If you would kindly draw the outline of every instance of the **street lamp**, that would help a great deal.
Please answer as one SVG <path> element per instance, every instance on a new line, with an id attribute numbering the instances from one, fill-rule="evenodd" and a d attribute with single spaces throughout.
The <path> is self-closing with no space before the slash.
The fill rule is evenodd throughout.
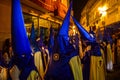
<path id="1" fill-rule="evenodd" d="M 102 6 L 104 7 L 99 7 L 98 10 L 101 15 L 102 13 L 102 16 L 106 16 L 107 12 L 105 11 L 108 9 L 107 6 Z"/>

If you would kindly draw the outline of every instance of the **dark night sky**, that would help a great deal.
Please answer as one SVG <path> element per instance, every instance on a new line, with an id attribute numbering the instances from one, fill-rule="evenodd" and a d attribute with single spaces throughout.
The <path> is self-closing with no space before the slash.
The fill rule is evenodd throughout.
<path id="1" fill-rule="evenodd" d="M 79 22 L 81 15 L 80 14 L 82 10 L 88 1 L 89 0 L 73 0 L 73 6 L 74 16 Z"/>

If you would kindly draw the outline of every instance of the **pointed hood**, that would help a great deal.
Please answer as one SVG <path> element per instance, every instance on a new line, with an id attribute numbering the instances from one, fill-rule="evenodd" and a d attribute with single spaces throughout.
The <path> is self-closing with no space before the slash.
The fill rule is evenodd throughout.
<path id="1" fill-rule="evenodd" d="M 12 44 L 13 48 L 14 54 L 22 55 L 23 54 L 30 55 L 31 54 L 31 50 L 29 41 L 27 36 L 26 31 L 24 24 L 24 19 L 23 18 L 22 11 L 20 3 L 20 0 L 12 0 L 12 27 L 11 25 L 12 29 L 11 28 L 12 36 L 12 40 L 13 46 Z"/>
<path id="2" fill-rule="evenodd" d="M 83 38 L 88 41 L 87 44 L 90 44 L 92 45 L 91 46 L 92 54 L 96 56 L 101 56 L 100 47 L 98 43 L 97 43 L 95 38 L 91 37 L 91 35 L 78 23 L 80 22 L 76 22 L 78 21 L 73 17 L 72 17 L 74 22 L 77 26 L 80 33 Z M 91 44 L 91 43 L 92 43 L 93 44 Z"/>
<path id="3" fill-rule="evenodd" d="M 39 52 L 39 48 L 36 41 L 35 29 L 34 28 L 34 23 L 32 23 L 31 33 L 30 37 L 30 41 L 32 48 L 33 53 L 37 52 L 38 50 Z"/>
<path id="4" fill-rule="evenodd" d="M 30 41 L 34 42 L 36 37 L 35 34 L 34 23 L 32 23 L 32 25 L 30 37 Z"/>
<path id="5" fill-rule="evenodd" d="M 49 42 L 48 47 L 50 55 L 53 51 L 54 41 L 54 31 L 51 25 L 50 30 Z"/>
<path id="6" fill-rule="evenodd" d="M 90 42 L 95 42 L 95 39 L 91 37 L 89 33 L 84 29 L 74 17 L 72 17 L 75 24 L 76 24 L 81 35 L 84 39 L 89 41 Z"/>
<path id="7" fill-rule="evenodd" d="M 16 65 L 17 65 L 19 69 L 24 69 L 28 64 L 31 57 L 31 53 L 32 53 L 28 37 L 27 38 L 26 30 L 24 25 L 24 21 L 22 13 L 21 5 L 20 4 L 20 0 L 12 0 L 12 18 L 11 22 L 12 21 L 11 25 L 11 29 L 12 43 L 13 50 L 15 57 L 14 56 L 15 61 L 14 59 Z"/>
<path id="8" fill-rule="evenodd" d="M 61 27 L 59 33 L 59 35 L 64 35 L 68 36 L 68 31 L 70 23 L 70 18 L 72 7 L 72 1 L 65 17 Z"/>
<path id="9" fill-rule="evenodd" d="M 50 79 L 59 80 L 74 80 L 73 77 L 73 75 L 69 64 L 68 64 L 71 58 L 77 55 L 77 50 L 76 52 L 72 44 L 69 43 L 69 38 L 68 33 L 70 21 L 70 14 L 72 6 L 72 3 L 71 3 L 66 15 L 66 17 L 64 19 L 63 23 L 57 36 L 57 40 L 55 36 L 54 43 L 55 41 L 54 46 L 53 52 L 52 56 L 53 55 L 50 61 L 51 61 L 45 76 L 45 80 L 49 80 L 50 76 L 52 78 Z"/>
<path id="10" fill-rule="evenodd" d="M 74 49 L 72 45 L 70 44 L 69 39 L 68 33 L 70 22 L 70 18 L 72 6 L 72 1 L 65 17 L 62 25 L 58 34 L 58 39 L 59 49 L 61 54 L 64 53 L 64 54 L 70 52 L 72 52 L 70 51 Z"/>

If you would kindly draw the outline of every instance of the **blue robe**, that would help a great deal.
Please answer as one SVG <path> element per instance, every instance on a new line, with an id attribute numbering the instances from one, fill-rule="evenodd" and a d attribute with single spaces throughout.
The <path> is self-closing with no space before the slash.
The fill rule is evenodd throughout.
<path id="1" fill-rule="evenodd" d="M 63 51 L 60 52 L 58 45 L 62 44 L 60 43 L 58 44 L 59 39 L 61 42 L 61 40 L 65 41 L 62 36 L 59 36 L 57 40 L 55 40 L 55 42 L 54 49 L 52 49 L 56 51 L 53 51 L 52 58 L 51 58 L 47 73 L 46 72 L 45 79 L 46 80 L 74 80 L 73 74 L 69 64 L 69 60 L 74 56 L 78 55 L 78 53 L 74 48 L 72 45 L 72 44 L 67 45 L 65 48 L 66 52 L 65 50 L 65 53 L 60 53 Z M 57 55 L 57 57 L 54 56 Z M 58 60 L 57 58 L 58 56 Z"/>
<path id="2" fill-rule="evenodd" d="M 21 70 L 20 77 L 19 75 L 20 80 L 27 80 L 29 76 L 30 76 L 32 71 L 34 71 L 39 74 L 38 70 L 37 69 L 34 64 L 34 59 L 35 58 L 31 57 L 30 62 Z M 39 77 L 40 77 L 40 76 L 39 75 Z"/>
<path id="3" fill-rule="evenodd" d="M 83 80 L 89 80 L 90 72 L 90 63 L 91 51 L 87 51 L 86 50 L 85 55 L 81 60 L 82 63 L 84 64 L 83 69 Z"/>
<path id="4" fill-rule="evenodd" d="M 105 76 L 104 67 L 104 61 L 102 57 L 102 55 L 100 49 L 100 45 L 98 43 L 95 43 L 91 44 L 91 51 L 92 55 L 91 53 L 90 67 L 90 80 L 105 80 Z"/>

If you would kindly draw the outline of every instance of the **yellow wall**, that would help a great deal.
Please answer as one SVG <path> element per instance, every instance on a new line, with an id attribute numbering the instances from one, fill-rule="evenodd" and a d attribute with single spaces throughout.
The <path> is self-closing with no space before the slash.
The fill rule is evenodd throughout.
<path id="1" fill-rule="evenodd" d="M 119 14 L 120 16 L 120 8 L 119 10 L 120 6 L 120 5 L 118 1 L 120 0 L 109 0 L 108 2 L 108 6 L 109 8 L 107 12 L 106 25 L 107 25 L 120 21 Z"/>
<path id="2" fill-rule="evenodd" d="M 116 22 L 120 21 L 120 16 L 119 18 L 120 14 L 120 0 L 89 0 L 85 7 L 84 8 L 81 14 L 82 17 L 80 21 L 82 24 L 85 23 L 84 25 L 85 25 L 88 23 L 90 24 L 84 27 L 96 25 L 98 28 L 98 26 L 101 27 L 109 25 Z M 103 7 L 105 4 L 108 8 L 106 11 L 107 14 L 104 16 L 103 16 L 100 14 L 98 9 L 99 7 Z M 105 24 L 102 23 L 105 22 Z"/>
<path id="3" fill-rule="evenodd" d="M 61 0 L 61 3 L 65 5 L 67 8 L 68 4 L 68 0 Z"/>
<path id="4" fill-rule="evenodd" d="M 0 0 L 0 49 L 1 49 L 3 41 L 7 38 L 8 38 L 12 35 L 10 35 L 11 31 L 10 32 L 11 28 L 11 0 Z"/>

